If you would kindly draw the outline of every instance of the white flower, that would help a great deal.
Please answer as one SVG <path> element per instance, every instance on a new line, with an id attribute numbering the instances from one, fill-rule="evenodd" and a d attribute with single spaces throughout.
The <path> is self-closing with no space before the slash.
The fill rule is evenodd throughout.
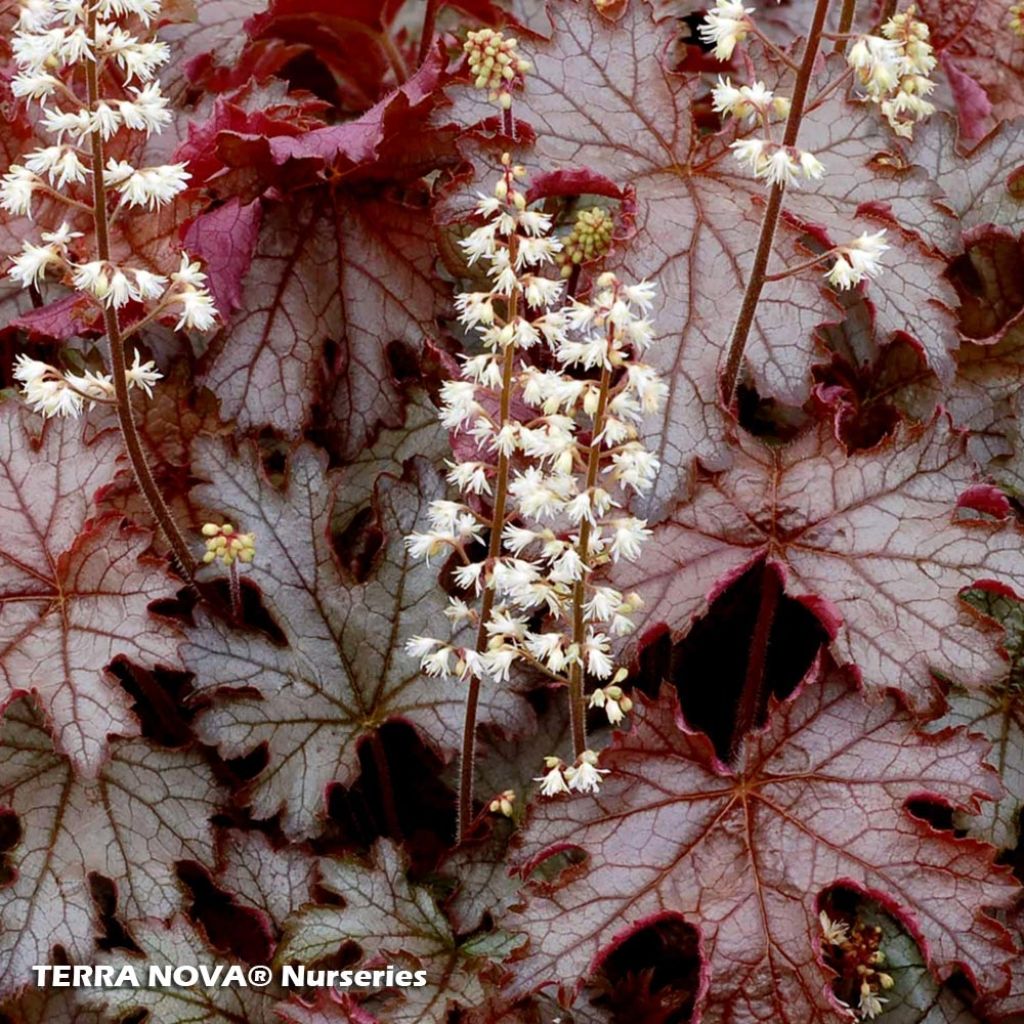
<path id="1" fill-rule="evenodd" d="M 719 76 L 717 84 L 712 90 L 712 107 L 715 112 L 736 116 L 736 109 L 742 98 L 742 94 L 739 88 L 733 86 L 730 79 Z"/>
<path id="2" fill-rule="evenodd" d="M 206 276 L 202 271 L 200 263 L 192 261 L 186 252 L 181 252 L 178 270 L 171 274 L 171 280 L 177 284 L 194 288 L 200 288 L 205 284 Z"/>
<path id="3" fill-rule="evenodd" d="M 164 276 L 140 269 L 132 269 L 138 296 L 141 300 L 158 298 L 163 295 L 168 282 Z"/>
<path id="4" fill-rule="evenodd" d="M 569 789 L 578 792 L 595 794 L 599 791 L 602 775 L 608 774 L 608 770 L 598 768 L 598 754 L 591 750 L 585 750 L 579 757 L 576 764 L 565 769 L 565 776 L 568 782 Z"/>
<path id="5" fill-rule="evenodd" d="M 549 307 L 560 299 L 564 285 L 563 282 L 533 275 L 529 275 L 520 282 L 524 288 L 524 296 L 529 307 L 534 309 Z"/>
<path id="6" fill-rule="evenodd" d="M 122 122 L 122 116 L 119 111 L 103 101 L 99 101 L 91 113 L 90 122 L 90 131 L 99 133 L 105 141 L 117 132 Z"/>
<path id="7" fill-rule="evenodd" d="M 698 30 L 701 39 L 708 44 L 714 44 L 714 55 L 718 60 L 726 61 L 731 58 L 736 44 L 744 39 L 752 26 L 748 15 L 753 9 L 732 0 L 716 0 L 715 10 L 707 12 L 705 22 Z"/>
<path id="8" fill-rule="evenodd" d="M 10 169 L 3 177 L 0 187 L 0 207 L 13 216 L 31 216 L 32 197 L 41 184 L 37 176 L 22 165 L 11 165 Z"/>
<path id="9" fill-rule="evenodd" d="M 535 541 L 538 535 L 532 530 L 507 523 L 503 532 L 503 540 L 506 548 L 514 555 L 519 555 L 524 549 Z"/>
<path id="10" fill-rule="evenodd" d="M 53 10 L 51 0 L 21 0 L 20 9 L 17 25 L 18 31 L 30 33 L 38 32 L 46 28 L 53 19 Z"/>
<path id="11" fill-rule="evenodd" d="M 837 247 L 837 260 L 825 275 L 826 279 L 837 289 L 843 290 L 858 284 L 866 277 L 875 278 L 882 272 L 881 254 L 890 248 L 883 240 L 887 230 L 883 229 L 874 233 L 863 233 L 858 238 L 844 246 Z"/>
<path id="12" fill-rule="evenodd" d="M 877 995 L 865 983 L 862 987 L 860 996 L 858 1013 L 862 1020 L 870 1020 L 880 1015 L 883 1011 L 883 1005 L 889 1001 Z"/>
<path id="13" fill-rule="evenodd" d="M 12 258 L 12 264 L 7 274 L 24 288 L 38 285 L 44 279 L 47 269 L 52 265 L 62 262 L 55 245 L 38 246 L 24 241 L 21 254 Z"/>
<path id="14" fill-rule="evenodd" d="M 491 487 L 487 477 L 489 466 L 484 462 L 467 462 L 459 463 L 445 462 L 449 469 L 446 479 L 454 486 L 458 487 L 460 491 L 476 494 L 491 494 Z"/>
<path id="15" fill-rule="evenodd" d="M 487 652 L 484 657 L 487 673 L 493 681 L 501 683 L 509 681 L 511 667 L 519 655 L 515 648 L 510 646 L 504 646 Z"/>
<path id="16" fill-rule="evenodd" d="M 30 358 L 20 353 L 16 358 L 12 375 L 16 381 L 24 385 L 42 378 L 51 368 L 48 364 Z"/>
<path id="17" fill-rule="evenodd" d="M 45 175 L 60 190 L 68 181 L 80 183 L 85 181 L 87 172 L 74 147 L 55 145 L 37 150 L 27 156 L 24 163 L 28 169 L 41 176 Z"/>
<path id="18" fill-rule="evenodd" d="M 73 239 L 83 237 L 82 233 L 71 230 L 70 226 L 66 221 L 62 221 L 59 227 L 55 231 L 42 232 L 41 237 L 44 242 L 52 244 L 62 249 L 66 247 L 67 243 Z"/>
<path id="19" fill-rule="evenodd" d="M 115 396 L 115 391 L 112 379 L 109 375 L 96 373 L 87 369 L 81 375 L 68 372 L 64 374 L 65 381 L 73 386 L 78 393 L 102 400 L 112 400 Z M 95 402 L 90 402 L 90 409 L 94 406 Z"/>
<path id="20" fill-rule="evenodd" d="M 552 797 L 570 792 L 565 776 L 566 770 L 562 761 L 555 757 L 546 757 L 545 766 L 548 770 L 543 776 L 535 777 L 534 781 L 541 782 L 540 794 L 545 797 Z"/>
<path id="21" fill-rule="evenodd" d="M 491 295 L 484 292 L 460 293 L 456 298 L 455 305 L 460 314 L 459 319 L 464 325 L 470 328 L 474 328 L 479 325 L 489 326 L 495 322 L 495 312 Z"/>
<path id="22" fill-rule="evenodd" d="M 596 690 L 592 693 L 589 702 L 589 706 L 604 709 L 610 725 L 615 726 L 619 725 L 633 706 L 632 700 L 624 694 L 620 686 L 614 684 Z M 625 672 L 621 669 L 616 678 L 625 677 Z"/>
<path id="23" fill-rule="evenodd" d="M 449 605 L 445 610 L 445 615 L 455 628 L 467 622 L 471 622 L 475 618 L 475 614 L 466 603 L 466 602 L 458 598 L 449 598 Z"/>
<path id="24" fill-rule="evenodd" d="M 623 518 L 615 521 L 611 524 L 614 530 L 611 546 L 612 560 L 618 562 L 621 558 L 634 563 L 640 557 L 642 543 L 652 535 L 652 531 L 646 527 L 646 520 L 634 518 Z"/>
<path id="25" fill-rule="evenodd" d="M 96 260 L 79 265 L 74 268 L 73 277 L 73 283 L 78 290 L 88 292 L 98 299 L 104 300 L 109 292 L 110 284 L 106 262 Z"/>
<path id="26" fill-rule="evenodd" d="M 766 143 L 762 138 L 750 138 L 732 142 L 730 146 L 736 159 L 742 164 L 748 165 L 756 177 L 760 177 L 768 160 L 765 155 Z"/>
<path id="27" fill-rule="evenodd" d="M 134 15 L 139 17 L 147 27 L 153 19 L 157 17 L 162 7 L 162 0 L 96 0 L 95 7 L 99 17 L 106 19 Z"/>
<path id="28" fill-rule="evenodd" d="M 12 36 L 11 46 L 15 61 L 20 68 L 32 71 L 41 71 L 46 65 L 58 60 L 60 51 L 64 41 L 65 33 L 62 27 L 35 32 L 17 32 Z"/>
<path id="29" fill-rule="evenodd" d="M 406 536 L 405 545 L 411 556 L 415 559 L 424 559 L 429 566 L 431 557 L 446 552 L 450 549 L 452 538 L 436 532 L 425 533 L 415 532 Z"/>
<path id="30" fill-rule="evenodd" d="M 855 273 L 853 267 L 844 256 L 839 255 L 828 272 L 824 275 L 831 285 L 839 290 L 845 290 L 851 288 L 860 281 L 861 277 Z"/>
<path id="31" fill-rule="evenodd" d="M 560 557 L 554 562 L 549 577 L 552 582 L 573 583 L 582 579 L 587 567 L 575 548 L 568 547 Z"/>
<path id="32" fill-rule="evenodd" d="M 109 290 L 104 298 L 105 304 L 119 309 L 130 301 L 139 299 L 139 293 L 132 280 L 121 268 L 113 267 L 109 282 Z"/>
<path id="33" fill-rule="evenodd" d="M 472 232 L 464 239 L 459 242 L 460 247 L 466 255 L 468 265 L 472 266 L 481 259 L 493 259 L 497 252 L 496 225 L 492 223 L 483 225 Z"/>
<path id="34" fill-rule="evenodd" d="M 59 143 L 65 134 L 71 135 L 76 141 L 81 142 L 92 130 L 93 121 L 90 113 L 87 109 L 71 112 L 56 109 L 46 111 L 41 122 L 43 128 L 56 136 Z"/>
<path id="35" fill-rule="evenodd" d="M 466 422 L 474 417 L 480 409 L 475 397 L 477 385 L 467 381 L 448 380 L 440 388 L 440 396 L 442 403 L 442 414 L 440 418 L 442 425 L 451 430 L 457 430 Z"/>
<path id="36" fill-rule="evenodd" d="M 762 177 L 771 185 L 789 186 L 798 184 L 798 173 L 801 167 L 787 147 L 777 147 L 765 160 L 760 171 L 757 176 Z"/>
<path id="37" fill-rule="evenodd" d="M 826 170 L 823 164 L 817 159 L 815 155 L 807 151 L 799 151 L 799 160 L 801 168 L 805 177 L 810 180 L 818 180 L 822 178 Z"/>
<path id="38" fill-rule="evenodd" d="M 84 399 L 69 387 L 68 383 L 53 367 L 41 362 L 29 359 L 22 354 L 16 359 L 13 376 L 22 384 L 22 394 L 32 410 L 41 413 L 46 417 L 61 416 L 77 417 L 83 409 Z"/>
<path id="39" fill-rule="evenodd" d="M 191 175 L 186 171 L 184 163 L 136 169 L 116 184 L 117 189 L 121 194 L 123 202 L 129 207 L 142 206 L 152 210 L 167 203 L 186 188 Z"/>
<path id="40" fill-rule="evenodd" d="M 614 667 L 610 655 L 610 645 L 609 638 L 604 634 L 588 630 L 583 647 L 583 653 L 586 659 L 587 671 L 598 679 L 608 678 L 612 673 Z"/>
<path id="41" fill-rule="evenodd" d="M 171 121 L 171 114 L 167 107 L 168 101 L 162 94 L 158 83 L 152 81 L 141 88 L 129 87 L 129 91 L 134 94 L 131 101 L 119 101 L 118 108 L 120 116 L 129 128 L 146 131 L 147 135 L 159 131 Z"/>
<path id="42" fill-rule="evenodd" d="M 453 577 L 456 585 L 462 589 L 473 589 L 477 594 L 481 590 L 481 576 L 485 563 L 478 562 L 459 566 L 453 571 Z"/>
<path id="43" fill-rule="evenodd" d="M 189 289 L 175 294 L 172 300 L 181 304 L 182 310 L 180 317 L 175 327 L 176 330 L 193 329 L 203 332 L 209 330 L 216 322 L 217 312 L 211 296 L 205 290 Z"/>
<path id="44" fill-rule="evenodd" d="M 45 71 L 25 71 L 15 76 L 11 82 L 12 93 L 16 97 L 38 101 L 44 101 L 54 93 L 60 86 L 60 80 L 55 76 Z"/>
<path id="45" fill-rule="evenodd" d="M 832 945 L 840 945 L 848 939 L 849 935 L 849 929 L 847 923 L 834 921 L 830 917 L 823 909 L 819 914 L 819 919 L 824 939 L 828 943 Z"/>
<path id="46" fill-rule="evenodd" d="M 141 361 L 139 351 L 135 350 L 133 363 L 131 367 L 126 370 L 125 376 L 129 387 L 138 387 L 144 391 L 148 397 L 152 397 L 152 386 L 163 378 L 163 374 L 157 370 L 153 361 L 147 361 L 144 365 Z"/>

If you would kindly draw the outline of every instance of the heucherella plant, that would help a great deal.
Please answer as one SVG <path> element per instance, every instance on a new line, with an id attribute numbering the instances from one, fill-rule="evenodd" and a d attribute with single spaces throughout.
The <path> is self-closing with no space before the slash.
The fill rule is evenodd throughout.
<path id="1" fill-rule="evenodd" d="M 61 223 L 23 242 L 21 252 L 12 256 L 7 275 L 25 289 L 37 289 L 49 279 L 71 287 L 101 311 L 109 354 L 109 372 L 72 372 L 20 355 L 13 372 L 30 407 L 44 416 L 76 416 L 98 403 L 114 406 L 136 479 L 184 574 L 190 581 L 197 566 L 189 546 L 162 497 L 147 462 L 133 417 L 129 391 L 137 388 L 149 396 L 162 376 L 152 360 L 144 362 L 137 349 L 129 366 L 126 343 L 150 323 L 164 319 L 179 329 L 209 330 L 217 316 L 201 265 L 182 252 L 178 269 L 165 277 L 120 257 L 115 233 L 120 220 L 167 205 L 187 187 L 190 176 L 183 163 L 139 167 L 124 157 L 142 149 L 141 140 L 161 131 L 172 118 L 155 74 L 171 55 L 166 44 L 156 39 L 154 23 L 163 5 L 155 0 L 25 0 L 11 44 L 18 71 L 10 84 L 13 95 L 38 106 L 37 129 L 53 140 L 9 167 L 0 184 L 0 207 L 10 215 L 33 218 L 44 200 L 48 216 L 56 208 Z M 89 251 L 80 227 L 88 227 L 96 245 Z"/>
<path id="2" fill-rule="evenodd" d="M 438 500 L 431 506 L 429 531 L 410 535 L 407 544 L 416 557 L 455 554 L 454 582 L 480 605 L 453 597 L 448 612 L 456 634 L 449 640 L 424 636 L 409 638 L 407 648 L 428 675 L 462 677 L 468 684 L 466 735 L 472 737 L 479 686 L 508 684 L 515 664 L 525 663 L 565 686 L 569 694 L 575 762 L 568 766 L 550 757 L 541 792 L 597 792 L 602 772 L 586 742 L 586 688 L 591 679 L 599 685 L 589 699 L 616 725 L 631 705 L 618 686 L 625 674 L 613 664 L 612 638 L 629 633 L 639 597 L 622 593 L 601 578 L 601 567 L 621 560 L 636 561 L 649 531 L 644 520 L 628 515 L 628 496 L 648 491 L 659 463 L 638 438 L 640 425 L 662 405 L 665 388 L 657 372 L 642 359 L 653 335 L 647 313 L 655 290 L 649 283 L 624 284 L 612 273 L 601 274 L 589 301 L 563 301 L 563 283 L 542 274 L 562 249 L 547 215 L 527 208 L 522 183 L 525 171 L 504 156 L 504 171 L 491 196 L 481 196 L 475 212 L 483 221 L 461 244 L 470 264 L 483 264 L 492 283 L 488 291 L 461 293 L 455 302 L 464 326 L 478 335 L 484 351 L 465 357 L 461 379 L 443 385 L 441 421 L 450 431 L 470 436 L 476 456 L 449 463 L 448 481 L 470 498 L 465 502 Z M 462 827 L 468 827 L 472 791 L 463 788 Z M 464 748 L 463 773 L 472 768 L 472 740 Z M 486 558 L 476 557 L 476 549 L 486 542 Z M 476 631 L 460 643 L 463 626 Z"/>

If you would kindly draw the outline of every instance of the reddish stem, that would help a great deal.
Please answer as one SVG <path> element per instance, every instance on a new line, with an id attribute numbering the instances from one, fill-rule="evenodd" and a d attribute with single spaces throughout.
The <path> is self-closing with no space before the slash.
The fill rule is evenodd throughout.
<path id="1" fill-rule="evenodd" d="M 763 219 L 754 261 L 737 318 L 730 338 L 725 365 L 720 382 L 720 396 L 727 408 L 732 406 L 749 335 L 763 286 L 782 205 L 784 186 L 776 183 L 771 188 Z M 820 45 L 822 34 L 831 0 L 817 0 L 799 72 L 796 81 L 783 141 L 783 146 L 792 147 L 796 143 L 811 78 Z"/>
<path id="2" fill-rule="evenodd" d="M 439 0 L 427 0 L 420 39 L 418 55 L 418 63 L 422 65 L 428 54 L 434 39 L 437 13 L 440 6 Z"/>
<path id="3" fill-rule="evenodd" d="M 117 416 L 125 447 L 136 480 L 153 516 L 170 546 L 179 569 L 188 582 L 194 585 L 196 561 L 157 485 L 146 457 L 133 415 L 127 380 L 127 363 L 124 343 L 116 310 L 104 303 L 103 316 L 110 349 L 111 369 L 117 403 Z M 110 259 L 110 249 L 106 191 L 103 176 L 105 161 L 103 139 L 98 131 L 91 134 L 93 209 L 98 258 L 107 263 Z M 97 63 L 88 59 L 85 64 L 89 104 L 93 108 L 99 100 L 99 81 Z M 88 16 L 88 33 L 95 47 L 97 14 L 93 7 Z"/>
<path id="4" fill-rule="evenodd" d="M 236 561 L 232 561 L 229 568 L 229 579 L 232 616 L 236 624 L 240 624 L 242 620 L 242 604 L 240 583 L 238 570 Z"/>
<path id="5" fill-rule="evenodd" d="M 774 567 L 766 562 L 763 566 L 760 599 L 752 637 L 743 688 L 740 695 L 730 746 L 730 756 L 734 758 L 738 754 L 744 738 L 756 725 L 764 710 L 766 698 L 768 648 L 771 632 L 782 591 L 780 579 Z"/>
<path id="6" fill-rule="evenodd" d="M 471 673 L 468 684 L 462 741 L 458 811 L 458 835 L 460 843 L 467 838 L 473 822 L 476 728 L 481 680 Z M 501 554 L 502 536 L 505 526 L 510 460 L 508 454 L 499 453 L 493 511 L 491 522 L 487 562 L 490 567 Z M 503 352 L 503 372 L 500 405 L 500 427 L 506 426 L 510 418 L 515 348 L 509 345 Z M 475 649 L 479 654 L 487 650 L 488 635 L 486 629 L 494 604 L 494 588 L 489 586 L 484 590 Z M 517 317 L 518 295 L 514 290 L 509 300 L 507 321 L 511 323 Z M 514 264 L 516 254 L 514 237 L 511 244 L 511 258 Z M 510 175 L 507 180 L 511 190 L 512 184 Z"/>
<path id="7" fill-rule="evenodd" d="M 855 16 L 856 0 L 843 0 L 843 6 L 840 17 L 840 22 L 838 28 L 838 33 L 839 37 L 836 42 L 834 48 L 834 52 L 841 54 L 845 53 L 848 40 L 848 35 L 851 30 Z"/>

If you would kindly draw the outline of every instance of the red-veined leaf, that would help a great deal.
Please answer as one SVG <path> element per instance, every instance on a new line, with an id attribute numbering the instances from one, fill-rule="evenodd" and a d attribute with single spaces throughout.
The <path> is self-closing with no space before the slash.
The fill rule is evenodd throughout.
<path id="1" fill-rule="evenodd" d="M 704 737 L 681 728 L 676 703 L 667 697 L 642 707 L 629 734 L 620 734 L 600 762 L 610 771 L 596 797 L 548 800 L 536 807 L 524 838 L 523 858 L 526 869 L 567 848 L 580 848 L 588 859 L 551 883 L 538 885 L 523 910 L 504 921 L 530 940 L 515 968 L 517 992 L 556 982 L 571 993 L 605 953 L 646 922 L 678 914 L 700 930 L 705 970 L 697 1008 L 703 1024 L 771 1019 L 796 1024 L 849 1020 L 834 999 L 823 963 L 818 898 L 834 884 L 861 891 L 893 913 L 926 950 L 930 968 L 943 976 L 959 965 L 986 991 L 1003 991 L 1011 949 L 1005 931 L 979 908 L 1007 903 L 1016 889 L 1007 872 L 994 868 L 992 847 L 937 831 L 907 812 L 905 802 L 927 795 L 968 812 L 999 791 L 994 774 L 980 767 L 984 742 L 958 733 L 923 738 L 897 700 L 866 701 L 840 674 L 807 683 L 791 702 L 775 708 L 765 731 L 749 738 L 734 772 L 721 765 Z"/>

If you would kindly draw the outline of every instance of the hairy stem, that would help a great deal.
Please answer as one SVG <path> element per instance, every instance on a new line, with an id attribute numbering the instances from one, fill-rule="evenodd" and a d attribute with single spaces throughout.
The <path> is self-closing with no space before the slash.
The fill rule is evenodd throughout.
<path id="1" fill-rule="evenodd" d="M 740 697 L 730 745 L 730 757 L 736 757 L 744 738 L 757 723 L 759 716 L 763 713 L 766 697 L 768 647 L 772 628 L 782 591 L 778 573 L 767 561 L 763 566 L 760 599 L 753 632 L 743 687 Z"/>
<path id="2" fill-rule="evenodd" d="M 418 63 L 422 64 L 427 56 L 434 39 L 437 12 L 439 7 L 439 0 L 427 0 L 420 38 L 418 56 Z"/>
<path id="3" fill-rule="evenodd" d="M 124 343 L 116 309 L 104 302 L 103 311 L 105 327 L 109 342 L 111 366 L 117 406 L 117 416 L 125 447 L 135 478 L 154 518 L 171 548 L 179 570 L 190 584 L 194 584 L 196 561 L 157 485 L 146 457 L 133 415 L 127 379 L 127 363 Z M 105 162 L 103 138 L 97 130 L 91 134 L 93 201 L 92 212 L 95 226 L 98 258 L 105 262 L 110 261 L 110 248 L 106 192 L 103 176 Z M 95 61 L 85 61 L 89 105 L 93 108 L 100 100 L 98 67 Z M 97 19 L 95 9 L 91 9 L 88 16 L 88 32 L 95 52 Z"/>
<path id="4" fill-rule="evenodd" d="M 475 674 L 470 674 L 468 686 L 462 740 L 458 810 L 458 834 L 460 843 L 467 838 L 473 821 L 473 815 L 476 733 L 476 724 L 481 681 Z M 506 518 L 510 461 L 508 454 L 499 453 L 487 559 L 488 566 L 492 566 L 501 553 L 502 539 Z M 503 352 L 503 368 L 499 423 L 503 428 L 510 419 L 515 347 L 509 344 Z M 485 585 L 481 606 L 475 649 L 480 654 L 487 649 L 488 636 L 486 629 L 494 604 L 494 588 Z M 510 298 L 507 318 L 510 323 L 517 317 L 518 293 L 514 290 Z M 515 262 L 515 244 L 513 238 L 511 257 Z"/>
<path id="5" fill-rule="evenodd" d="M 586 704 L 583 667 L 579 660 L 570 665 L 569 688 L 570 716 L 574 752 L 577 757 L 587 749 L 586 726 Z M 601 455 L 600 436 L 604 429 L 611 375 L 610 369 L 606 364 L 602 369 L 598 404 L 593 420 L 591 442 L 587 456 L 586 489 L 590 494 L 596 486 Z M 582 652 L 585 639 L 584 605 L 586 584 L 585 577 L 581 576 L 573 586 L 573 642 L 578 652 Z M 589 565 L 589 546 L 592 527 L 589 519 L 584 518 L 580 526 L 577 552 L 584 565 Z"/>
<path id="6" fill-rule="evenodd" d="M 720 381 L 720 396 L 727 408 L 732 405 L 747 343 L 762 289 L 781 210 L 784 191 L 783 184 L 775 184 L 771 188 L 763 219 L 753 264 L 736 321 L 731 334 L 724 368 Z M 783 146 L 795 146 L 812 73 L 831 0 L 817 0 L 799 72 L 796 81 L 783 141 Z"/>
<path id="7" fill-rule="evenodd" d="M 232 616 L 236 623 L 240 624 L 242 620 L 242 604 L 240 582 L 238 570 L 236 561 L 232 561 L 229 570 L 229 581 Z"/>
<path id="8" fill-rule="evenodd" d="M 839 39 L 835 42 L 834 52 L 844 55 L 848 41 L 846 37 L 850 32 L 854 21 L 856 6 L 856 0 L 843 0 L 843 5 L 840 16 L 840 22 L 838 28 Z"/>

